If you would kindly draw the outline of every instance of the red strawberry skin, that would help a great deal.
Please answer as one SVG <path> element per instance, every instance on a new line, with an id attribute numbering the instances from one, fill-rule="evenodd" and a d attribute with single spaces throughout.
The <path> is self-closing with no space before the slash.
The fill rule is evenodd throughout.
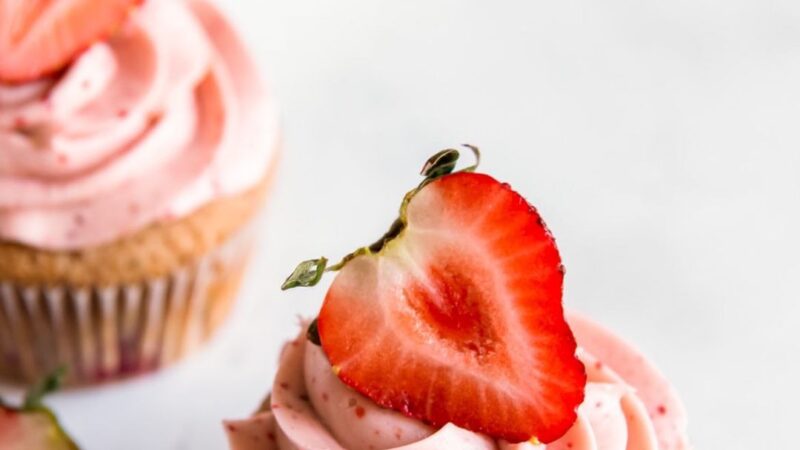
<path id="1" fill-rule="evenodd" d="M 0 81 L 8 83 L 19 83 L 33 80 L 60 70 L 90 45 L 117 29 L 133 8 L 144 0 L 0 0 Z"/>
<path id="2" fill-rule="evenodd" d="M 359 256 L 349 262 L 335 278 L 317 320 L 322 346 L 342 381 L 379 404 L 439 427 L 449 422 L 464 428 L 515 443 L 535 438 L 547 444 L 563 435 L 576 420 L 576 408 L 583 400 L 586 377 L 584 367 L 575 356 L 576 343 L 563 315 L 562 300 L 563 269 L 555 242 L 535 209 L 520 195 L 488 175 L 462 172 L 438 178 L 420 190 L 408 204 L 405 230 L 378 253 Z"/>

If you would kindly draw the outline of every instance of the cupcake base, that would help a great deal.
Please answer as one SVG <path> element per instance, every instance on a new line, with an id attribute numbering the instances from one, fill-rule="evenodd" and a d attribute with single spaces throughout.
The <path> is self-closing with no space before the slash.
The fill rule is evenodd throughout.
<path id="1" fill-rule="evenodd" d="M 253 248 L 256 234 L 256 216 L 273 181 L 277 163 L 277 154 L 260 183 L 254 188 L 234 196 L 219 199 L 180 219 L 155 224 L 134 234 L 101 246 L 75 251 L 46 251 L 11 242 L 0 241 L 0 378 L 27 383 L 37 381 L 57 368 L 66 367 L 68 384 L 91 384 L 153 370 L 178 360 L 210 338 L 229 313 Z"/>
<path id="2" fill-rule="evenodd" d="M 228 314 L 248 259 L 253 240 L 253 226 L 247 226 L 222 245 L 205 255 L 164 275 L 133 282 L 95 286 L 45 285 L 21 285 L 10 282 L 0 282 L 0 376 L 29 383 L 60 366 L 68 368 L 68 381 L 73 384 L 92 383 L 152 370 L 175 361 L 209 338 Z"/>

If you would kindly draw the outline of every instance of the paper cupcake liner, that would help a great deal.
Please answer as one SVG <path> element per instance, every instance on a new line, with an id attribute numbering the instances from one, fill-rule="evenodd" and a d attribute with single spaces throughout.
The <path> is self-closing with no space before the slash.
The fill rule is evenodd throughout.
<path id="1" fill-rule="evenodd" d="M 168 275 L 135 283 L 84 287 L 68 286 L 22 285 L 0 280 L 0 377 L 31 383 L 61 366 L 68 368 L 68 381 L 74 384 L 92 383 L 126 376 L 155 369 L 177 360 L 208 339 L 227 316 L 249 257 L 254 234 L 251 226 L 247 226 L 225 244 L 190 264 L 179 268 Z"/>

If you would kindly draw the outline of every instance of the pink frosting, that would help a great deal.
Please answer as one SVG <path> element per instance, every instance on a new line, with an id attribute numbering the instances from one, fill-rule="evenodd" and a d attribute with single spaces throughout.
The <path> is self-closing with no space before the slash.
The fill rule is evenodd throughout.
<path id="1" fill-rule="evenodd" d="M 46 249 L 76 249 L 112 241 L 156 222 L 176 219 L 217 198 L 241 192 L 256 185 L 266 172 L 276 146 L 277 120 L 254 65 L 232 27 L 210 4 L 199 0 L 150 0 L 111 38 L 90 47 L 60 76 L 19 85 L 0 85 L 0 238 Z"/>
<path id="2" fill-rule="evenodd" d="M 586 365 L 588 378 L 585 401 L 579 408 L 577 421 L 562 439 L 547 445 L 527 443 L 509 444 L 449 424 L 437 430 L 394 411 L 383 409 L 343 384 L 333 373 L 324 353 L 301 335 L 284 349 L 270 400 L 270 408 L 247 419 L 225 422 L 231 450 L 439 450 L 443 449 L 480 450 L 689 450 L 686 432 L 686 417 L 682 404 L 668 381 L 635 349 L 605 329 L 579 315 L 573 314 L 568 317 L 580 347 L 579 356 Z"/>

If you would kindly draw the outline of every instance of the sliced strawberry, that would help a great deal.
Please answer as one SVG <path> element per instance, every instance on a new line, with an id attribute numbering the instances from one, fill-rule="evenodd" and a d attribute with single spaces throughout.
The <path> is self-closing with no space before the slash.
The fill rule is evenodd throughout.
<path id="1" fill-rule="evenodd" d="M 23 82 L 33 80 L 57 71 L 69 63 L 78 53 L 116 29 L 140 0 L 0 0 L 0 81 L 9 82 Z"/>
<path id="2" fill-rule="evenodd" d="M 340 379 L 377 403 L 439 427 L 449 422 L 464 428 L 516 443 L 533 438 L 548 443 L 562 436 L 576 420 L 576 408 L 583 400 L 586 377 L 584 367 L 575 356 L 576 342 L 564 318 L 562 303 L 563 269 L 555 243 L 536 210 L 508 186 L 487 175 L 463 172 L 437 177 L 409 195 L 410 200 L 390 236 L 378 244 L 347 259 L 328 292 L 318 318 L 317 327 L 323 348 Z M 306 262 L 305 270 L 312 275 L 314 270 Z"/>
<path id="3" fill-rule="evenodd" d="M 54 415 L 48 410 L 44 408 L 22 411 L 6 407 L 0 406 L 0 449 L 9 450 L 77 450 L 77 447 L 65 433 L 59 425 Z"/>
<path id="4" fill-rule="evenodd" d="M 21 407 L 13 407 L 6 404 L 0 397 L 0 449 L 7 450 L 77 450 L 78 448 L 61 427 L 57 419 L 50 409 L 43 405 L 42 398 L 46 395 L 58 389 L 64 374 L 64 370 L 58 370 L 35 386 L 27 393 L 24 403 Z"/>

